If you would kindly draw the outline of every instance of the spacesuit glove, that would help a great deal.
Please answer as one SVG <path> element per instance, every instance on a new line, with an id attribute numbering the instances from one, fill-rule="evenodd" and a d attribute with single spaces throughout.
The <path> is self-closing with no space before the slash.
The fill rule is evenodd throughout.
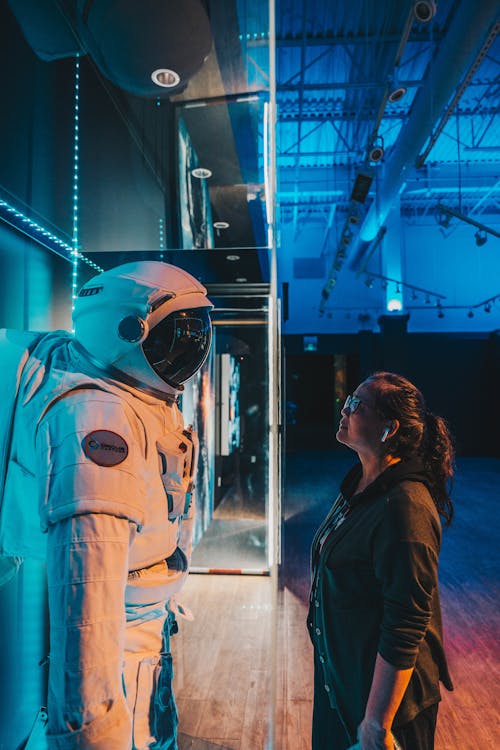
<path id="1" fill-rule="evenodd" d="M 168 604 L 168 608 L 171 613 L 177 618 L 183 618 L 189 621 L 194 621 L 194 616 L 192 612 L 188 607 L 181 603 L 176 593 L 170 597 Z"/>

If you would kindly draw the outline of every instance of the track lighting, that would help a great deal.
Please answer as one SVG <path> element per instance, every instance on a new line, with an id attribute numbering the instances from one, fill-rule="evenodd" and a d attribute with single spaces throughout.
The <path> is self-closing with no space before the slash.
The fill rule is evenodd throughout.
<path id="1" fill-rule="evenodd" d="M 383 158 L 384 154 L 384 144 L 382 136 L 375 136 L 372 141 L 369 147 L 369 159 L 372 163 L 376 163 L 380 162 Z"/>
<path id="2" fill-rule="evenodd" d="M 486 233 L 484 230 L 478 229 L 475 234 L 475 238 L 476 246 L 480 247 L 484 245 L 487 241 L 488 238 Z"/>
<path id="3" fill-rule="evenodd" d="M 451 218 L 452 218 L 450 214 L 444 211 L 438 210 L 436 217 L 437 222 L 440 227 L 447 228 L 450 226 Z"/>
<path id="4" fill-rule="evenodd" d="M 436 13 L 436 5 L 434 0 L 417 0 L 414 5 L 414 13 L 416 20 L 422 23 L 427 23 L 433 18 Z"/>
<path id="5" fill-rule="evenodd" d="M 399 101 L 405 96 L 407 92 L 407 87 L 397 85 L 389 94 L 388 97 L 388 102 L 394 103 Z"/>

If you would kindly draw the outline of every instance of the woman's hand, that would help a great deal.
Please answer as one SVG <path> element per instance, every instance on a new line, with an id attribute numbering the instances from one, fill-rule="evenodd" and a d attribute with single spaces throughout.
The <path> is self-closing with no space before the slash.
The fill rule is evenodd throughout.
<path id="1" fill-rule="evenodd" d="M 391 732 L 387 730 L 378 722 L 372 719 L 364 718 L 358 728 L 358 737 L 360 750 L 393 750 L 394 746 Z"/>

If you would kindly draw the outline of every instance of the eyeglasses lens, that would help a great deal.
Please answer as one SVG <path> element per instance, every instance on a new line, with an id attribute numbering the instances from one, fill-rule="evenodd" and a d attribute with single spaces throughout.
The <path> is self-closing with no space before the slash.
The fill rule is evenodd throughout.
<path id="1" fill-rule="evenodd" d="M 358 398 L 352 395 L 348 395 L 344 404 L 343 410 L 348 410 L 351 414 L 355 412 L 361 402 L 362 401 Z"/>

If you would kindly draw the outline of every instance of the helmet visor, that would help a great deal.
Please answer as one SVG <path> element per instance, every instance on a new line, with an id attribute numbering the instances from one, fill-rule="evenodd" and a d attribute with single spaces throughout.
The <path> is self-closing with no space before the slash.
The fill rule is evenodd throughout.
<path id="1" fill-rule="evenodd" d="M 208 354 L 211 341 L 211 323 L 209 313 L 209 308 L 195 308 L 173 312 L 152 328 L 143 344 L 143 351 L 150 365 L 157 375 L 170 385 L 177 388 L 190 378 L 203 364 Z"/>

